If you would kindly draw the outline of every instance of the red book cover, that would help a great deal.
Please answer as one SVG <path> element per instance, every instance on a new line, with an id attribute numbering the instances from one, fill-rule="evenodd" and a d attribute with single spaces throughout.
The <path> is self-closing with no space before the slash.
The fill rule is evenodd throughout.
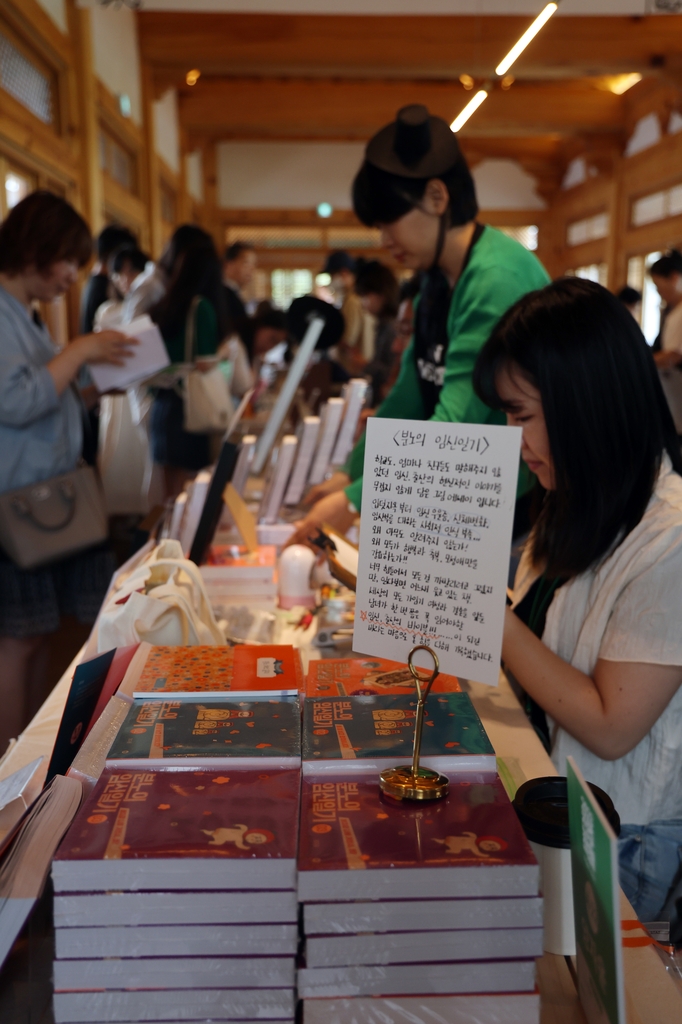
<path id="1" fill-rule="evenodd" d="M 132 659 L 140 644 L 134 644 L 116 650 L 101 693 L 84 737 L 85 739 L 111 699 L 117 691 L 123 679 Z"/>
<path id="2" fill-rule="evenodd" d="M 130 860 L 144 858 L 295 859 L 300 777 L 298 770 L 238 771 L 169 770 L 149 771 L 106 768 L 89 798 L 80 810 L 55 857 L 55 861 Z"/>
<path id="3" fill-rule="evenodd" d="M 415 691 L 415 682 L 407 665 L 382 658 L 311 659 L 306 684 L 306 697 L 393 694 L 413 695 Z M 431 693 L 460 692 L 460 687 L 456 676 L 440 674 L 432 686 Z"/>
<path id="4" fill-rule="evenodd" d="M 493 874 L 496 868 L 512 868 L 511 874 L 523 875 L 522 867 L 536 865 L 535 859 L 499 777 L 492 773 L 464 773 L 451 776 L 449 795 L 443 799 L 426 803 L 402 802 L 382 796 L 377 775 L 304 777 L 302 787 L 301 826 L 298 861 L 301 898 L 306 899 L 305 875 L 316 875 L 314 899 L 324 898 L 324 875 L 344 872 L 347 884 L 335 893 L 332 877 L 329 899 L 356 899 L 352 890 L 358 876 L 383 871 L 392 884 L 375 879 L 373 898 L 403 898 L 410 895 L 402 892 L 399 869 L 420 869 L 475 868 L 477 873 Z M 434 873 L 446 884 L 444 871 Z M 360 884 L 371 887 L 371 879 Z M 537 867 L 528 877 L 536 877 Z"/>
<path id="5" fill-rule="evenodd" d="M 169 694 L 214 694 L 259 692 L 277 694 L 298 693 L 304 686 L 299 651 L 289 645 L 238 645 L 234 647 L 197 645 L 185 647 L 152 647 L 134 687 L 133 697 L 142 697 Z"/>
<path id="6" fill-rule="evenodd" d="M 243 546 L 233 545 L 211 545 L 206 563 L 202 568 L 205 574 L 207 568 L 214 568 L 223 570 L 222 576 L 227 579 L 239 580 L 258 579 L 271 580 L 274 575 L 277 563 L 277 548 L 273 545 L 259 545 L 255 551 L 250 551 Z"/>

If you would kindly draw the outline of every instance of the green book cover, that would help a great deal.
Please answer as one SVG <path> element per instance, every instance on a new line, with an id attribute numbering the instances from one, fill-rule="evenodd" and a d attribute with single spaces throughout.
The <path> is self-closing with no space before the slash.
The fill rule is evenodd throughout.
<path id="1" fill-rule="evenodd" d="M 107 761 L 166 761 L 214 758 L 232 758 L 276 761 L 281 764 L 300 761 L 300 704 L 297 696 L 286 699 L 231 700 L 217 699 L 206 701 L 135 699 L 125 721 L 107 755 Z"/>
<path id="2" fill-rule="evenodd" d="M 307 698 L 304 703 L 304 729 L 303 748 L 304 770 L 307 774 L 314 772 L 316 764 L 333 762 L 337 767 L 353 767 L 352 762 L 391 758 L 396 763 L 408 763 L 412 755 L 417 700 L 416 696 L 390 695 Z M 427 699 L 421 749 L 421 759 L 425 766 L 446 770 L 495 770 L 495 755 L 485 730 L 467 694 L 463 693 L 430 694 Z"/>
<path id="3" fill-rule="evenodd" d="M 569 757 L 567 761 L 567 779 L 573 891 L 577 953 L 577 972 L 580 1000 L 589 1024 L 626 1024 L 619 900 L 619 884 L 617 839 L 573 759 Z"/>

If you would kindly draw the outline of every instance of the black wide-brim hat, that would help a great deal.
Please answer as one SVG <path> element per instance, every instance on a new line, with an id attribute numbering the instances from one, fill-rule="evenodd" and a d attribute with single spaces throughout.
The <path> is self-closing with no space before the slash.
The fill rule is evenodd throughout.
<path id="1" fill-rule="evenodd" d="M 365 154 L 367 162 L 381 170 L 404 177 L 420 179 L 437 177 L 445 173 L 464 160 L 455 134 L 443 119 L 430 115 L 426 106 L 415 104 L 400 108 L 395 120 L 380 130 L 368 143 Z"/>
<path id="2" fill-rule="evenodd" d="M 289 331 L 300 344 L 312 318 L 318 316 L 325 320 L 325 325 L 316 345 L 316 350 L 325 351 L 340 342 L 345 329 L 345 322 L 342 314 L 336 307 L 312 295 L 306 295 L 293 300 L 287 312 L 287 320 Z"/>

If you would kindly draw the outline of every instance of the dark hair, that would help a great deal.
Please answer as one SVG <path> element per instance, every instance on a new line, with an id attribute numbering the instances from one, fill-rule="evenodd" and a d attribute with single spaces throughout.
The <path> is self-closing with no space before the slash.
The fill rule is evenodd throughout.
<path id="1" fill-rule="evenodd" d="M 90 260 L 92 243 L 89 229 L 85 221 L 66 200 L 46 190 L 38 190 L 30 194 L 13 208 L 0 226 L 0 270 L 10 275 L 18 274 L 32 264 L 41 272 L 60 260 L 72 260 L 82 267 Z"/>
<path id="2" fill-rule="evenodd" d="M 158 265 L 168 278 L 172 277 L 181 256 L 189 249 L 198 244 L 213 245 L 213 241 L 210 235 L 205 230 L 194 224 L 183 224 L 176 229 L 167 243 L 158 261 Z"/>
<path id="3" fill-rule="evenodd" d="M 649 269 L 649 276 L 658 276 L 664 278 L 669 278 L 675 273 L 682 274 L 682 253 L 675 249 L 671 249 L 662 257 L 655 262 Z"/>
<path id="4" fill-rule="evenodd" d="M 255 355 L 255 335 L 262 328 L 278 330 L 288 333 L 288 323 L 286 314 L 282 311 L 273 307 L 265 301 L 259 304 L 258 311 L 255 317 L 247 319 L 241 327 L 241 338 L 246 349 L 251 364 Z"/>
<path id="5" fill-rule="evenodd" d="M 113 252 L 122 246 L 137 247 L 137 240 L 133 233 L 126 227 L 118 225 L 108 225 L 98 234 L 96 242 L 96 250 L 98 259 L 103 262 L 107 261 Z"/>
<path id="6" fill-rule="evenodd" d="M 177 257 L 165 296 L 149 311 L 149 315 L 158 325 L 165 338 L 184 330 L 187 315 L 194 296 L 200 296 L 208 300 L 214 307 L 218 324 L 218 344 L 230 331 L 229 317 L 221 277 L 221 265 L 212 239 L 206 234 L 206 240 L 195 243 Z"/>
<path id="7" fill-rule="evenodd" d="M 642 301 L 642 294 L 635 288 L 626 285 L 616 294 L 616 298 L 626 306 L 633 306 Z"/>
<path id="8" fill-rule="evenodd" d="M 383 318 L 392 318 L 396 316 L 400 299 L 400 289 L 396 278 L 391 269 L 375 259 L 364 264 L 359 271 L 355 284 L 355 291 L 360 296 L 365 296 L 369 294 L 377 294 L 382 297 L 383 303 L 380 315 Z"/>
<path id="9" fill-rule="evenodd" d="M 388 224 L 393 223 L 419 205 L 423 198 L 430 178 L 408 178 L 382 170 L 365 161 L 354 179 L 352 190 L 353 209 L 362 223 L 370 227 L 383 223 Z M 445 184 L 450 199 L 449 216 L 449 227 L 460 226 L 475 219 L 478 211 L 474 182 L 466 162 L 462 157 L 448 172 L 435 176 Z"/>
<path id="10" fill-rule="evenodd" d="M 633 317 L 613 295 L 597 283 L 577 278 L 565 278 L 526 295 L 507 311 L 480 352 L 472 377 L 477 397 L 493 408 L 505 408 L 496 386 L 501 371 L 518 372 L 540 391 L 555 474 L 555 489 L 548 491 L 532 534 L 532 553 L 535 564 L 545 564 L 548 576 L 572 577 L 586 570 L 607 555 L 640 522 L 655 485 L 663 454 L 667 452 L 677 473 L 682 473 L 680 446 L 650 349 Z"/>
<path id="11" fill-rule="evenodd" d="M 136 247 L 124 246 L 115 251 L 110 257 L 108 261 L 108 270 L 109 274 L 118 273 L 122 272 L 127 263 L 139 273 L 143 272 L 149 259 L 146 254 Z"/>
<path id="12" fill-rule="evenodd" d="M 230 262 L 236 260 L 245 252 L 250 251 L 254 251 L 254 245 L 246 241 L 237 241 L 226 247 L 224 255 L 224 262 Z"/>

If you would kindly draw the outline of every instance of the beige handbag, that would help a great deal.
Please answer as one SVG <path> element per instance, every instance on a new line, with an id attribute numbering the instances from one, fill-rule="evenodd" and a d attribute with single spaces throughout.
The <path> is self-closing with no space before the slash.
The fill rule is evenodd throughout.
<path id="1" fill-rule="evenodd" d="M 22 569 L 32 569 L 67 557 L 104 541 L 108 535 L 108 522 L 101 488 L 95 472 L 91 466 L 82 466 L 68 473 L 0 495 L 0 545 L 12 561 Z"/>
<path id="2" fill-rule="evenodd" d="M 228 384 L 220 368 L 217 364 L 212 370 L 205 372 L 191 368 L 184 379 L 184 428 L 187 432 L 202 434 L 216 432 L 222 433 L 227 429 L 232 411 Z M 188 312 L 185 333 L 185 364 L 194 364 L 196 357 L 196 311 L 202 297 L 195 295 Z"/>

